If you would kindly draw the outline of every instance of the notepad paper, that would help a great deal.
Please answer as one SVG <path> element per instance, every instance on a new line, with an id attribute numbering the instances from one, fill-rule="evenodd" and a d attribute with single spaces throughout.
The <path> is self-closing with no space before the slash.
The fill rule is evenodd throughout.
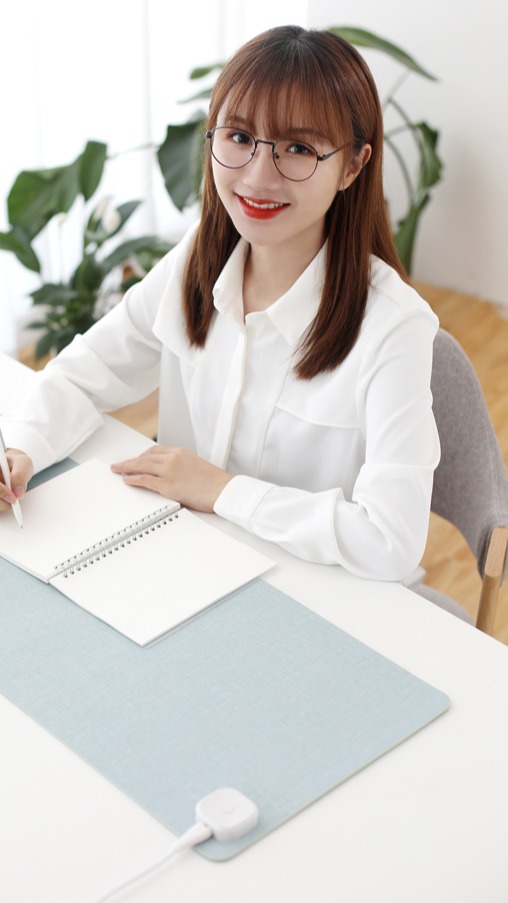
<path id="1" fill-rule="evenodd" d="M 102 462 L 93 460 L 78 466 L 29 491 L 23 501 L 24 529 L 20 529 L 13 518 L 0 517 L 0 555 L 42 580 L 52 585 L 74 602 L 139 644 L 145 645 L 267 570 L 273 562 L 244 544 L 225 535 L 173 501 L 151 491 L 128 486 Z"/>

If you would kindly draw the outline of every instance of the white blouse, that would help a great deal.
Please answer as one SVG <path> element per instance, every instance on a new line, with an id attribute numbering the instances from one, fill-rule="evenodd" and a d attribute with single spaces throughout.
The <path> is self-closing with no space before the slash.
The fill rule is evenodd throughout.
<path id="1" fill-rule="evenodd" d="M 123 300 L 85 335 L 80 336 L 39 374 L 33 387 L 3 425 L 7 444 L 26 450 L 38 470 L 67 455 L 102 423 L 101 413 L 139 400 L 160 384 L 159 442 L 188 447 L 234 475 L 215 503 L 216 513 L 308 560 L 343 566 L 359 576 L 391 580 L 405 579 L 419 563 L 425 547 L 434 469 L 439 461 L 439 443 L 433 416 L 430 383 L 433 339 L 439 323 L 427 304 L 386 264 L 373 257 L 368 303 L 359 338 L 347 359 L 337 368 L 307 381 L 296 379 L 292 366 L 318 308 L 324 276 L 324 247 L 289 291 L 265 311 L 243 315 L 242 282 L 248 245 L 241 239 L 214 286 L 215 313 L 204 349 L 190 347 L 183 324 L 181 287 L 184 269 L 195 228 Z"/>

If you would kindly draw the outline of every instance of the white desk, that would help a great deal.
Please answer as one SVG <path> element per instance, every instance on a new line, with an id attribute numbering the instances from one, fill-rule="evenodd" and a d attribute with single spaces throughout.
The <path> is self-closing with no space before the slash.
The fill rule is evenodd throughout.
<path id="1" fill-rule="evenodd" d="M 191 850 L 174 859 L 161 873 L 122 899 L 143 903 L 340 903 L 506 903 L 508 892 L 505 837 L 508 803 L 508 649 L 398 585 L 357 580 L 338 568 L 309 565 L 270 545 L 268 554 L 278 562 L 268 579 L 273 584 L 450 696 L 451 711 L 231 861 L 212 864 Z M 6 903 L 90 903 L 163 857 L 174 836 L 5 699 L 0 696 L 0 899 Z M 74 455 L 79 461 L 95 455 L 109 461 L 146 447 L 147 439 L 109 418 L 105 426 Z M 0 402 L 31 376 L 22 366 L 0 355 Z M 215 518 L 213 523 L 268 552 L 268 545 Z"/>

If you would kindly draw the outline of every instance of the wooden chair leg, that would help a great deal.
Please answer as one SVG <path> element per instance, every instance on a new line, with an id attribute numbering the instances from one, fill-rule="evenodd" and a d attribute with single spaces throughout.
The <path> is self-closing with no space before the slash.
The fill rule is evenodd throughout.
<path id="1" fill-rule="evenodd" d="M 508 528 L 502 527 L 495 527 L 492 533 L 487 556 L 476 624 L 477 628 L 492 636 L 494 632 L 495 617 L 500 586 L 504 575 L 508 545 Z"/>

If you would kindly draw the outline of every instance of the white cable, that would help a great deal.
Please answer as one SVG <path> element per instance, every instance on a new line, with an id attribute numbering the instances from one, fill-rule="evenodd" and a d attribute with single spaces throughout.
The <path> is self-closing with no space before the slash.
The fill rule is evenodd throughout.
<path id="1" fill-rule="evenodd" d="M 160 860 L 145 870 L 134 878 L 129 880 L 108 893 L 97 901 L 97 903 L 106 903 L 112 900 L 127 889 L 132 889 L 157 870 L 167 863 L 176 853 L 205 841 L 211 837 L 213 832 L 209 827 L 201 823 L 196 823 L 181 836 L 172 846 L 167 854 Z"/>
<path id="2" fill-rule="evenodd" d="M 219 841 L 231 841 L 240 837 L 252 830 L 258 824 L 259 814 L 257 807 L 253 802 L 238 791 L 231 788 L 220 788 L 199 801 L 196 807 L 196 823 L 177 840 L 163 858 L 134 878 L 129 880 L 100 898 L 96 903 L 108 903 L 126 890 L 130 890 L 168 862 L 176 853 L 201 843 L 213 837 Z"/>

